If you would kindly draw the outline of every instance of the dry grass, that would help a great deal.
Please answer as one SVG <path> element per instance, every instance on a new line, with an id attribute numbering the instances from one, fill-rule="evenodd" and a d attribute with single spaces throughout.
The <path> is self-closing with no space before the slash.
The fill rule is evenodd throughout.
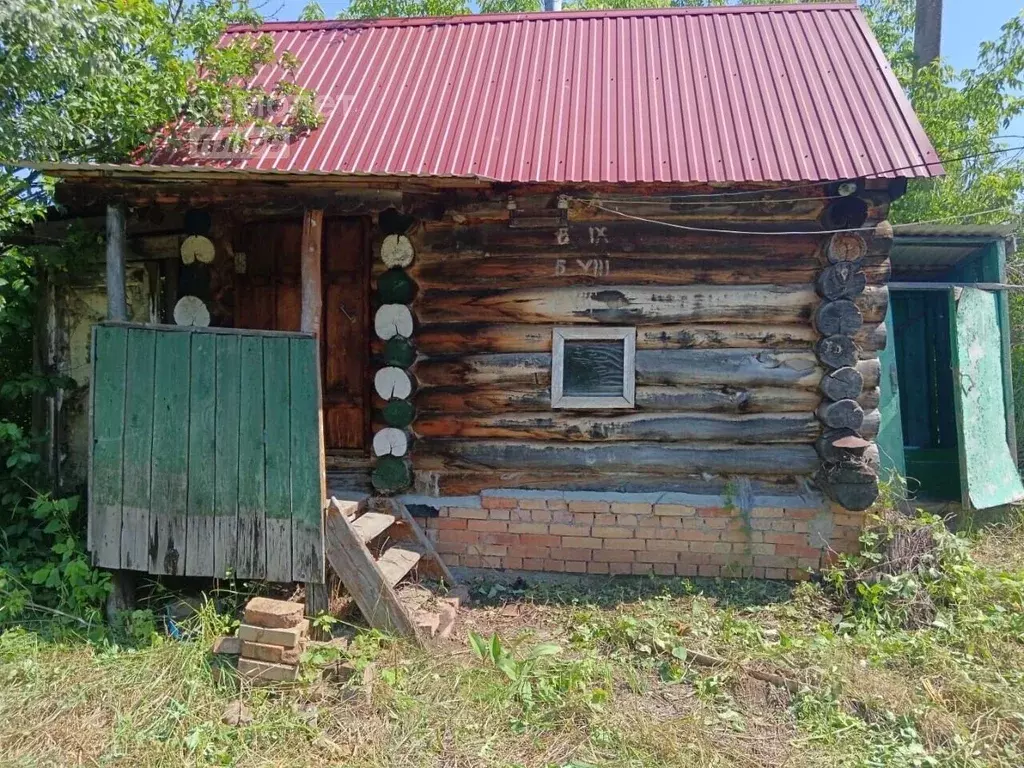
<path id="1" fill-rule="evenodd" d="M 253 766 L 464 767 L 674 766 L 914 766 L 919 765 L 1020 766 L 1024 727 L 1024 633 L 989 604 L 1002 600 L 1001 610 L 1022 610 L 1012 589 L 966 597 L 971 608 L 951 619 L 957 626 L 898 630 L 840 624 L 846 620 L 818 589 L 807 585 L 793 592 L 776 585 L 754 582 L 701 583 L 632 579 L 590 583 L 585 587 L 520 584 L 486 588 L 482 603 L 464 613 L 456 640 L 425 653 L 364 630 L 344 652 L 336 646 L 314 650 L 305 663 L 307 679 L 297 685 L 252 689 L 214 682 L 207 653 L 215 621 L 207 614 L 196 626 L 211 633 L 188 642 L 163 640 L 135 649 L 90 644 L 74 638 L 51 640 L 21 628 L 0 635 L 0 765 Z M 526 659 L 539 642 L 556 642 L 563 649 L 523 673 L 529 692 L 471 651 L 465 639 L 468 632 L 498 633 L 515 659 Z M 1024 534 L 1019 526 L 995 530 L 978 541 L 974 552 L 989 574 L 1017 571 L 1015 586 L 1024 578 Z M 339 658 L 351 658 L 364 673 L 345 683 L 320 681 L 320 670 Z M 742 674 L 741 665 L 783 674 L 807 686 L 796 694 Z M 252 715 L 252 723 L 237 727 L 220 722 L 225 706 L 241 699 Z M 682 648 L 726 658 L 730 664 L 713 668 L 694 663 Z"/>

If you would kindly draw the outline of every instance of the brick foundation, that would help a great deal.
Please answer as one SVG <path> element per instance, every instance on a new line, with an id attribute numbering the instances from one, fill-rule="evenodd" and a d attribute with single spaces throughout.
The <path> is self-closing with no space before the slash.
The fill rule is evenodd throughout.
<path id="1" fill-rule="evenodd" d="M 696 504 L 680 503 L 680 493 L 651 498 L 649 494 L 607 494 L 579 493 L 495 491 L 471 497 L 432 502 L 439 516 L 427 518 L 424 528 L 450 566 L 599 574 L 644 574 L 803 580 L 837 554 L 855 551 L 865 515 L 796 497 L 768 499 L 773 503 L 786 502 L 787 506 L 747 505 L 742 509 L 720 499 L 721 506 L 709 506 L 707 497 L 695 497 Z"/>

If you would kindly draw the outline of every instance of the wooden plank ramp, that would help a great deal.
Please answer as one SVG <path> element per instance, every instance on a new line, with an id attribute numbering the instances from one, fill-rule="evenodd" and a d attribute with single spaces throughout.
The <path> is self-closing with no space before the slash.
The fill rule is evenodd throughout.
<path id="1" fill-rule="evenodd" d="M 369 624 L 375 628 L 412 639 L 421 645 L 427 638 L 428 630 L 437 628 L 437 621 L 427 622 L 421 612 L 402 600 L 397 587 L 419 575 L 437 579 L 452 587 L 456 582 L 436 550 L 402 503 L 393 499 L 369 498 L 358 501 L 341 501 L 332 496 L 328 501 L 324 527 L 327 559 Z"/>

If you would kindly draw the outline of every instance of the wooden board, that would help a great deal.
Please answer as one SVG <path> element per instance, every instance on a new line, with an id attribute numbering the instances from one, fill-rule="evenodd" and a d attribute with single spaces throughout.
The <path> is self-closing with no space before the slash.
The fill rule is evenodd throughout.
<path id="1" fill-rule="evenodd" d="M 106 332 L 94 332 L 93 342 L 92 401 L 92 429 L 90 495 L 90 525 L 92 548 L 95 564 L 103 567 L 118 568 L 121 562 L 122 498 L 124 418 L 125 390 L 127 355 L 127 329 L 117 328 Z"/>
<path id="2" fill-rule="evenodd" d="M 149 566 L 148 546 L 151 487 L 151 463 L 154 429 L 153 417 L 156 332 L 133 328 L 128 330 L 128 349 L 127 382 L 125 394 L 123 507 L 120 564 L 125 569 L 147 571 Z"/>
<path id="3" fill-rule="evenodd" d="M 185 575 L 205 576 L 215 572 L 215 493 L 216 443 L 216 336 L 205 334 L 195 334 L 191 338 L 188 470 L 186 545 Z"/>
<path id="4" fill-rule="evenodd" d="M 323 583 L 322 511 L 324 494 L 316 343 L 310 335 L 106 323 L 94 329 L 92 435 L 89 527 L 98 564 L 111 568 L 129 568 L 158 574 L 271 579 Z"/>
<path id="5" fill-rule="evenodd" d="M 153 422 L 152 492 L 150 522 L 149 572 L 157 574 L 182 575 L 185 568 L 189 441 L 190 333 L 160 333 L 156 335 Z"/>
<path id="6" fill-rule="evenodd" d="M 238 477 L 238 520 L 237 575 L 242 578 L 263 579 L 266 574 L 266 537 L 264 415 L 265 410 L 262 338 L 242 337 L 240 344 L 241 382 Z"/>

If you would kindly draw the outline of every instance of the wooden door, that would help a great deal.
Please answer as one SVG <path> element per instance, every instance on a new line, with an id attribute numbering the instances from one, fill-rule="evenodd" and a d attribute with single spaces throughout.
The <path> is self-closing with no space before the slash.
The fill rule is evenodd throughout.
<path id="1" fill-rule="evenodd" d="M 236 238 L 236 258 L 239 251 L 243 254 L 237 268 L 234 302 L 234 324 L 236 328 L 294 331 L 300 330 L 301 310 L 300 258 L 302 219 L 247 222 Z"/>
<path id="2" fill-rule="evenodd" d="M 370 266 L 368 234 L 364 220 L 357 218 L 327 219 L 324 229 L 323 256 L 323 319 L 322 323 L 323 403 L 325 446 L 328 450 L 366 450 L 370 426 L 369 351 L 370 329 Z"/>

